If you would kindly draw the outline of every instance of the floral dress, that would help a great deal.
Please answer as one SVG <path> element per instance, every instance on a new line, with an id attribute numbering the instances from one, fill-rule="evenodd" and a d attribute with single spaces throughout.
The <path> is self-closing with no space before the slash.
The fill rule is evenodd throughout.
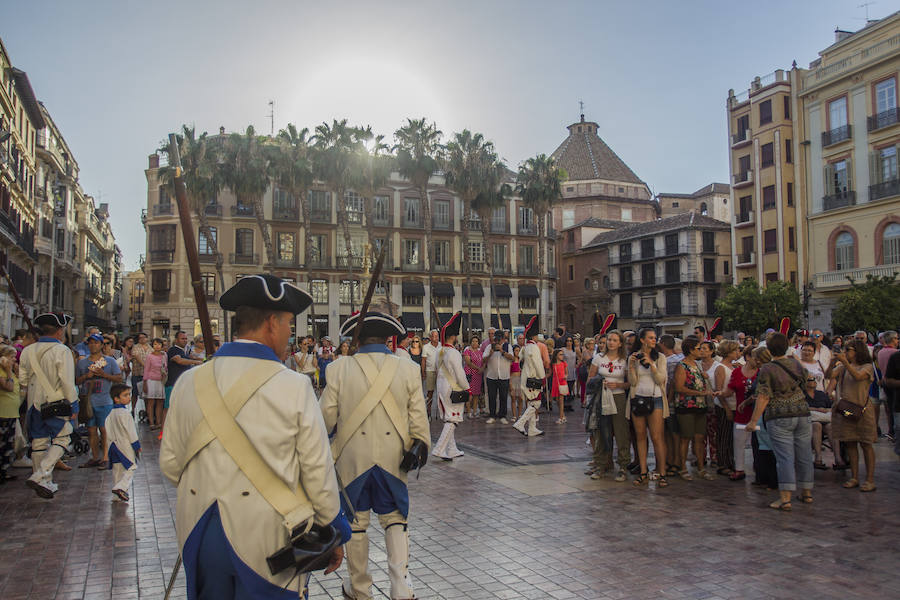
<path id="1" fill-rule="evenodd" d="M 685 372 L 685 379 L 684 386 L 689 389 L 698 391 L 698 395 L 687 395 L 680 393 L 676 394 L 675 405 L 677 413 L 702 412 L 708 409 L 707 397 L 699 394 L 709 389 L 709 383 L 707 378 L 699 366 L 696 365 L 692 366 L 683 361 L 680 364 Z"/>
<path id="2" fill-rule="evenodd" d="M 464 359 L 464 371 L 470 384 L 469 391 L 472 395 L 477 396 L 482 395 L 482 381 L 483 383 L 482 372 L 479 370 L 482 365 L 483 359 L 481 352 L 474 350 L 468 346 L 463 353 L 464 358 L 468 357 L 472 364 L 471 367 Z"/>

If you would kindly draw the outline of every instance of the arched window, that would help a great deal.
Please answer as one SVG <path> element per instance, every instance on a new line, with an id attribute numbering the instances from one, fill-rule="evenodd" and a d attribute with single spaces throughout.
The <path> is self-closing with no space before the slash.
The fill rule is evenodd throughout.
<path id="1" fill-rule="evenodd" d="M 704 201 L 700 206 L 700 214 L 705 216 L 708 215 L 708 209 L 707 205 Z"/>
<path id="2" fill-rule="evenodd" d="M 853 237 L 850 233 L 845 231 L 839 234 L 835 241 L 835 266 L 837 271 L 851 269 L 855 268 L 854 259 L 854 242 Z"/>
<path id="3" fill-rule="evenodd" d="M 584 288 L 586 291 L 590 289 L 590 280 L 589 278 L 585 278 L 584 281 Z"/>
<path id="4" fill-rule="evenodd" d="M 890 223 L 884 230 L 883 235 L 883 264 L 900 264 L 900 223 Z"/>

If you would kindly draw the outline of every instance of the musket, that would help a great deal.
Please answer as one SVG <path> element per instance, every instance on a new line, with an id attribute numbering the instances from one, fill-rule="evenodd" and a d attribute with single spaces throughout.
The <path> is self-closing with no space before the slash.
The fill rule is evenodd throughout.
<path id="1" fill-rule="evenodd" d="M 368 311 L 375 288 L 380 278 L 382 271 L 385 258 L 386 245 L 382 245 L 374 270 L 372 272 L 369 284 L 354 331 L 351 344 L 351 348 L 359 348 L 359 340 L 365 316 Z"/>
<path id="2" fill-rule="evenodd" d="M 441 329 L 443 325 L 436 307 L 432 299 L 430 305 L 436 321 L 438 323 L 438 327 L 439 331 Z"/>
<path id="3" fill-rule="evenodd" d="M 5 267 L 0 263 L 0 274 L 6 280 L 8 287 L 19 310 L 22 315 L 26 325 L 30 331 L 36 334 L 39 334 L 38 330 L 33 325 L 25 309 L 25 307 Z"/>
<path id="4" fill-rule="evenodd" d="M 207 304 L 206 293 L 204 289 L 199 262 L 198 249 L 191 219 L 179 150 L 176 135 L 172 132 L 169 136 L 169 163 L 175 170 L 174 185 L 179 217 L 187 258 L 197 311 L 205 346 L 206 356 L 211 358 L 215 351 L 211 325 Z"/>

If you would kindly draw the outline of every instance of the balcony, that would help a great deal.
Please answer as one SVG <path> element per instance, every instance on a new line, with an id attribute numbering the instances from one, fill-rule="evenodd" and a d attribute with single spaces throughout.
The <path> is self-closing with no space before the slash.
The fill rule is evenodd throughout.
<path id="1" fill-rule="evenodd" d="M 851 190 L 835 193 L 837 194 L 827 195 L 823 197 L 823 211 L 829 211 L 856 205 L 856 192 Z"/>
<path id="2" fill-rule="evenodd" d="M 153 205 L 152 212 L 153 216 L 170 216 L 174 214 L 173 204 L 170 203 L 166 204 L 159 204 Z"/>
<path id="3" fill-rule="evenodd" d="M 150 261 L 154 263 L 172 263 L 174 260 L 174 249 L 170 250 L 151 250 L 149 253 L 150 257 Z"/>
<path id="4" fill-rule="evenodd" d="M 517 229 L 518 235 L 537 235 L 537 228 L 535 224 L 531 224 L 527 225 L 519 223 Z"/>
<path id="5" fill-rule="evenodd" d="M 751 210 L 746 212 L 739 213 L 734 215 L 734 227 L 737 228 L 747 227 L 751 226 L 755 224 L 755 213 Z"/>
<path id="6" fill-rule="evenodd" d="M 274 263 L 274 267 L 277 268 L 298 269 L 299 265 L 298 261 L 296 257 L 288 257 L 284 258 L 280 257 L 276 257 Z"/>
<path id="7" fill-rule="evenodd" d="M 732 135 L 732 148 L 737 147 L 745 144 L 751 142 L 750 135 L 750 130 L 744 130 L 740 132 Z"/>
<path id="8" fill-rule="evenodd" d="M 900 109 L 896 108 L 893 108 L 877 114 L 873 116 L 867 117 L 867 130 L 870 132 L 899 123 L 900 123 Z"/>
<path id="9" fill-rule="evenodd" d="M 504 262 L 499 264 L 495 262 L 492 266 L 492 271 L 494 275 L 512 275 L 512 266 Z"/>
<path id="10" fill-rule="evenodd" d="M 230 264 L 235 265 L 259 265 L 259 254 L 242 254 L 230 253 L 229 258 Z"/>
<path id="11" fill-rule="evenodd" d="M 432 229 L 446 231 L 452 229 L 452 222 L 450 219 L 438 218 L 432 218 Z M 419 227 L 422 225 L 417 225 L 418 221 L 411 221 L 405 218 L 403 219 L 403 227 Z"/>
<path id="12" fill-rule="evenodd" d="M 469 262 L 469 272 L 474 273 L 486 273 L 488 272 L 486 263 L 482 262 Z"/>
<path id="13" fill-rule="evenodd" d="M 510 231 L 509 223 L 505 221 L 492 220 L 490 224 L 490 233 L 497 234 L 508 235 Z"/>
<path id="14" fill-rule="evenodd" d="M 827 147 L 852 138 L 852 134 L 851 125 L 848 124 L 822 133 L 822 146 Z"/>
<path id="15" fill-rule="evenodd" d="M 254 206 L 250 205 L 237 204 L 231 207 L 231 217 L 247 218 L 251 218 L 255 217 L 255 210 Z"/>
<path id="16" fill-rule="evenodd" d="M 451 266 L 447 264 L 433 264 L 433 270 L 436 272 L 440 272 L 442 273 L 451 271 Z"/>
<path id="17" fill-rule="evenodd" d="M 323 269 L 327 269 L 332 268 L 332 262 L 330 257 L 316 257 L 310 259 L 309 264 L 310 268 Z"/>
<path id="18" fill-rule="evenodd" d="M 215 203 L 217 204 L 209 204 L 204 207 L 204 214 L 208 216 L 221 217 L 223 213 L 223 209 L 222 205 Z"/>
<path id="19" fill-rule="evenodd" d="M 299 211 L 297 206 L 273 206 L 272 220 L 280 221 L 299 222 Z"/>
<path id="20" fill-rule="evenodd" d="M 717 245 L 701 245 L 700 254 L 718 254 L 719 248 Z"/>
<path id="21" fill-rule="evenodd" d="M 891 276 L 895 274 L 900 274 L 900 264 L 895 264 L 891 265 L 881 265 L 877 266 L 826 272 L 814 274 L 813 281 L 814 288 L 819 291 L 836 290 L 845 289 L 851 287 L 851 281 L 858 283 L 865 282 L 867 275 L 878 276 Z"/>
<path id="22" fill-rule="evenodd" d="M 869 198 L 870 202 L 900 195 L 900 179 L 895 179 L 893 180 L 887 181 L 869 186 Z"/>
<path id="23" fill-rule="evenodd" d="M 373 214 L 371 221 L 371 225 L 374 227 L 390 227 L 393 225 L 393 221 L 392 214 L 386 212 L 382 212 L 379 214 Z"/>
<path id="24" fill-rule="evenodd" d="M 152 299 L 154 303 L 168 303 L 170 295 L 170 290 L 152 290 Z"/>
<path id="25" fill-rule="evenodd" d="M 732 186 L 735 188 L 740 188 L 748 186 L 753 184 L 753 173 L 752 169 L 747 171 L 733 175 L 733 182 Z"/>
<path id="26" fill-rule="evenodd" d="M 537 266 L 533 264 L 519 264 L 517 274 L 521 276 L 537 276 L 538 272 Z"/>
<path id="27" fill-rule="evenodd" d="M 737 258 L 736 267 L 745 267 L 752 266 L 756 264 L 756 252 L 750 252 L 748 253 L 738 254 Z"/>
<path id="28" fill-rule="evenodd" d="M 208 253 L 199 253 L 198 255 L 199 263 L 210 264 L 216 264 L 216 254 Z"/>
<path id="29" fill-rule="evenodd" d="M 331 224 L 331 211 L 330 207 L 326 208 L 320 207 L 315 207 L 310 210 L 310 218 L 311 222 L 316 223 Z"/>
<path id="30" fill-rule="evenodd" d="M 363 265 L 363 257 L 357 256 L 338 256 L 336 260 L 337 260 L 336 265 L 339 268 L 345 268 L 361 269 Z"/>
<path id="31" fill-rule="evenodd" d="M 410 264 L 404 262 L 401 266 L 401 270 L 405 272 L 424 272 L 424 263 L 418 262 L 420 263 Z"/>

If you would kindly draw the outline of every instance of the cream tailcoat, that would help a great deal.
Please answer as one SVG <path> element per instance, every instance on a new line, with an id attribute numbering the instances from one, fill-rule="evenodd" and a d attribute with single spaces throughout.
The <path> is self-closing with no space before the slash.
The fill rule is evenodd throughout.
<path id="1" fill-rule="evenodd" d="M 534 400 L 540 395 L 541 389 L 532 390 L 527 387 L 527 378 L 533 378 L 544 379 L 546 376 L 540 351 L 536 343 L 528 341 L 520 352 L 521 359 L 522 363 L 520 381 L 521 390 L 524 396 L 527 400 Z"/>
<path id="2" fill-rule="evenodd" d="M 258 575 L 279 586 L 286 586 L 294 573 L 289 569 L 277 576 L 271 576 L 265 558 L 288 544 L 288 531 L 282 523 L 282 518 L 259 493 L 228 455 L 218 440 L 214 440 L 194 456 L 187 466 L 183 464 L 186 446 L 193 430 L 203 418 L 194 393 L 194 370 L 188 370 L 179 378 L 173 391 L 160 452 L 160 464 L 163 474 L 178 486 L 176 514 L 176 528 L 181 550 L 196 525 L 212 503 L 217 502 L 225 534 L 237 556 Z M 246 403 L 236 417 L 236 421 L 269 466 L 293 489 L 300 482 L 315 510 L 315 523 L 326 525 L 334 520 L 340 509 L 339 495 L 328 438 L 316 398 L 308 377 L 284 368 L 257 391 Z M 257 370 L 263 359 L 229 356 L 223 356 L 213 359 L 216 381 L 223 396 L 242 377 Z M 290 589 L 296 589 L 296 579 Z"/>
<path id="3" fill-rule="evenodd" d="M 454 390 L 454 384 L 457 390 L 469 391 L 469 384 L 463 366 L 462 354 L 454 347 L 445 345 L 437 350 L 438 355 L 436 361 L 436 393 L 445 422 L 462 422 L 465 405 L 465 402 L 451 403 L 451 394 Z"/>

